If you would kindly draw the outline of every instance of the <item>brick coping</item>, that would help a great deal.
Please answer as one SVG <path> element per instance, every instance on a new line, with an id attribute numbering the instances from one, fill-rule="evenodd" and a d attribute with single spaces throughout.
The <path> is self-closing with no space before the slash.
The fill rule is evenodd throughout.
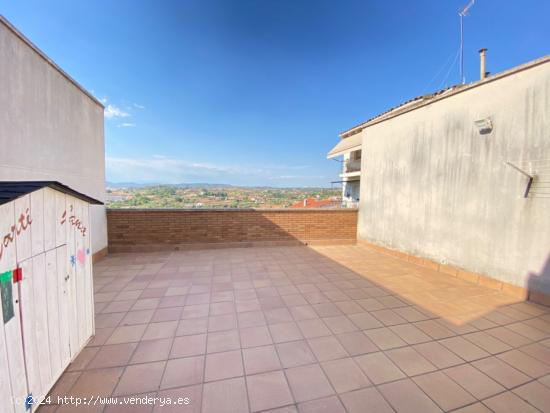
<path id="1" fill-rule="evenodd" d="M 550 306 L 550 295 L 537 291 L 518 286 L 481 274 L 469 271 L 459 267 L 439 263 L 426 258 L 420 257 L 378 245 L 363 239 L 358 239 L 356 244 L 365 246 L 380 253 L 392 256 L 398 259 L 406 261 L 422 267 L 431 269 L 443 274 L 449 275 L 476 284 L 495 290 L 500 291 L 504 293 L 523 300 L 528 300 L 543 305 Z"/>
<path id="2" fill-rule="evenodd" d="M 254 241 L 232 242 L 189 243 L 172 244 L 168 243 L 164 244 L 154 243 L 132 244 L 109 244 L 109 253 L 146 252 L 173 251 L 198 250 L 237 248 L 272 247 L 291 246 L 306 246 L 310 245 L 314 246 L 329 245 L 356 245 L 356 239 L 313 239 L 305 241 L 298 240 L 276 241 Z"/>
<path id="3" fill-rule="evenodd" d="M 297 212 L 301 213 L 310 212 L 346 212 L 355 213 L 359 210 L 356 208 L 272 208 L 274 209 L 266 208 L 190 208 L 107 208 L 107 213 L 118 212 L 128 213 L 129 212 L 206 212 L 213 212 L 217 213 L 222 212 L 285 212 L 292 213 Z"/>

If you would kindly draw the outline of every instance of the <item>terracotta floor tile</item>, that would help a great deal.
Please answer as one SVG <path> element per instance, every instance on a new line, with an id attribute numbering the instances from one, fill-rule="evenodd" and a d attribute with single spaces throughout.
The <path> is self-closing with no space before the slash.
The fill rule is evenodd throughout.
<path id="1" fill-rule="evenodd" d="M 497 327 L 497 328 L 486 330 L 486 333 L 496 338 L 514 348 L 516 348 L 530 343 L 531 341 L 527 338 L 505 327 Z"/>
<path id="2" fill-rule="evenodd" d="M 494 357 L 491 357 L 473 362 L 472 365 L 508 389 L 521 385 L 531 380 L 531 377 L 528 376 L 517 370 L 498 358 Z"/>
<path id="3" fill-rule="evenodd" d="M 510 346 L 485 332 L 477 332 L 464 335 L 462 337 L 475 344 L 486 351 L 491 354 L 496 354 L 504 352 L 512 349 Z"/>
<path id="4" fill-rule="evenodd" d="M 276 347 L 282 364 L 284 368 L 289 368 L 316 362 L 315 356 L 314 356 L 305 340 L 297 341 L 279 344 Z"/>
<path id="5" fill-rule="evenodd" d="M 344 315 L 340 316 L 330 317 L 323 318 L 323 320 L 328 327 L 334 334 L 338 334 L 350 332 L 358 330 L 357 326 L 351 322 L 349 318 Z"/>
<path id="6" fill-rule="evenodd" d="M 371 316 L 372 315 L 386 326 L 390 326 L 395 325 L 406 323 L 407 321 L 397 313 L 390 309 L 386 309 L 380 310 L 370 312 Z"/>
<path id="7" fill-rule="evenodd" d="M 483 399 L 492 396 L 505 390 L 505 388 L 486 375 L 476 369 L 470 365 L 461 365 L 444 370 L 444 373 L 461 386 L 472 395 L 478 399 Z"/>
<path id="8" fill-rule="evenodd" d="M 262 347 L 257 347 L 244 349 L 242 353 L 245 371 L 247 375 L 255 374 L 280 369 L 281 367 L 280 361 L 274 346 L 264 346 Z"/>
<path id="9" fill-rule="evenodd" d="M 526 384 L 518 388 L 514 389 L 514 393 L 524 400 L 538 409 L 545 413 L 550 412 L 550 392 L 547 387 L 543 385 L 538 382 L 534 381 Z"/>
<path id="10" fill-rule="evenodd" d="M 85 369 L 92 359 L 96 356 L 98 351 L 99 351 L 99 347 L 85 347 L 80 353 L 68 366 L 67 371 L 76 371 Z"/>
<path id="11" fill-rule="evenodd" d="M 202 393 L 202 385 L 195 385 L 186 387 L 159 391 L 157 394 L 158 397 L 166 399 L 170 398 L 172 400 L 182 400 L 184 404 L 162 405 L 159 403 L 155 404 L 154 413 L 201 413 Z M 184 403 L 187 399 L 187 404 Z"/>
<path id="12" fill-rule="evenodd" d="M 459 336 L 438 341 L 443 345 L 465 360 L 470 362 L 479 359 L 489 356 L 490 354 L 476 345 L 468 341 L 461 337 L 457 337 Z"/>
<path id="13" fill-rule="evenodd" d="M 370 386 L 371 384 L 370 380 L 366 377 L 352 358 L 344 358 L 337 360 L 329 361 L 321 363 L 323 369 L 337 393 L 342 393 Z"/>
<path id="14" fill-rule="evenodd" d="M 521 347 L 519 350 L 523 352 L 545 364 L 550 365 L 550 347 L 545 346 L 538 343 L 533 343 L 526 346 Z"/>
<path id="15" fill-rule="evenodd" d="M 271 336 L 267 326 L 260 326 L 258 327 L 252 327 L 248 328 L 240 329 L 240 333 L 241 345 L 244 348 L 260 346 L 272 344 Z"/>
<path id="16" fill-rule="evenodd" d="M 515 413 L 519 412 L 524 413 L 536 413 L 540 411 L 524 401 L 518 396 L 511 392 L 505 392 L 485 400 L 483 403 L 490 408 L 493 412 L 498 413 Z"/>
<path id="17" fill-rule="evenodd" d="M 301 402 L 316 399 L 334 394 L 334 392 L 328 380 L 324 374 L 321 368 L 318 364 L 313 364 L 311 365 L 296 367 L 286 370 L 286 375 L 296 402 Z"/>
<path id="18" fill-rule="evenodd" d="M 372 353 L 356 357 L 354 359 L 363 371 L 372 382 L 377 385 L 383 383 L 400 379 L 406 377 L 400 369 L 382 352 Z"/>
<path id="19" fill-rule="evenodd" d="M 238 330 L 229 330 L 225 331 L 208 333 L 207 340 L 207 353 L 211 353 L 220 352 L 231 350 L 240 349 L 240 339 Z"/>
<path id="20" fill-rule="evenodd" d="M 408 344 L 416 344 L 425 342 L 432 341 L 432 339 L 418 328 L 411 324 L 403 324 L 390 327 L 389 328 Z"/>
<path id="21" fill-rule="evenodd" d="M 52 399 L 52 403 L 57 404 L 57 396 L 61 397 L 68 396 L 70 388 L 72 387 L 80 376 L 82 372 L 65 372 L 59 379 L 55 384 L 49 394 Z"/>
<path id="22" fill-rule="evenodd" d="M 436 367 L 420 354 L 411 347 L 404 347 L 387 351 L 385 353 L 404 373 L 410 376 L 414 376 L 436 370 Z"/>
<path id="23" fill-rule="evenodd" d="M 298 407 L 300 413 L 346 413 L 346 411 L 339 399 L 335 395 L 330 397 L 299 403 Z"/>
<path id="24" fill-rule="evenodd" d="M 331 335 L 331 332 L 326 325 L 322 320 L 318 318 L 318 319 L 299 320 L 297 323 L 302 333 L 305 338 L 311 338 Z"/>
<path id="25" fill-rule="evenodd" d="M 508 325 L 505 327 L 521 335 L 534 341 L 542 340 L 548 337 L 548 335 L 542 331 L 528 325 L 524 322 L 520 322 Z"/>
<path id="26" fill-rule="evenodd" d="M 179 320 L 183 311 L 183 306 L 181 307 L 177 307 L 157 308 L 155 311 L 151 320 L 153 323 L 157 322 L 172 321 Z"/>
<path id="27" fill-rule="evenodd" d="M 405 379 L 391 383 L 384 384 L 378 387 L 378 390 L 382 393 L 386 400 L 390 403 L 397 413 L 415 413 L 420 412 L 425 413 L 442 411 L 414 382 L 409 379 Z"/>
<path id="28" fill-rule="evenodd" d="M 385 326 L 381 328 L 366 330 L 364 332 L 369 339 L 376 344 L 377 347 L 384 350 L 400 347 L 407 345 L 407 343 L 391 330 Z"/>
<path id="29" fill-rule="evenodd" d="M 296 323 L 292 322 L 285 323 L 273 324 L 269 325 L 269 329 L 274 342 L 277 343 L 299 340 L 303 338 L 303 337 Z"/>
<path id="30" fill-rule="evenodd" d="M 124 326 L 116 327 L 115 329 L 105 344 L 107 345 L 125 343 L 135 342 L 139 342 L 144 333 L 147 326 L 146 324 L 140 324 L 138 325 Z"/>
<path id="31" fill-rule="evenodd" d="M 315 319 L 320 318 L 310 305 L 299 305 L 297 306 L 291 306 L 289 309 L 295 321 L 306 320 L 311 319 Z"/>
<path id="32" fill-rule="evenodd" d="M 166 363 L 164 360 L 160 362 L 146 363 L 127 366 L 113 394 L 116 395 L 124 395 L 144 393 L 147 392 L 159 390 L 161 380 L 163 375 Z"/>
<path id="33" fill-rule="evenodd" d="M 165 322 L 161 322 L 148 324 L 146 329 L 142 337 L 142 340 L 153 340 L 157 339 L 174 337 L 178 325 L 178 321 L 167 321 Z"/>
<path id="34" fill-rule="evenodd" d="M 179 358 L 192 356 L 201 355 L 206 353 L 206 342 L 207 334 L 199 334 L 197 335 L 192 335 L 176 337 L 173 343 L 170 355 L 170 358 Z"/>
<path id="35" fill-rule="evenodd" d="M 428 319 L 428 316 L 427 316 L 417 309 L 411 306 L 406 307 L 394 308 L 394 311 L 403 318 L 409 322 L 416 322 Z"/>
<path id="36" fill-rule="evenodd" d="M 447 368 L 453 366 L 464 363 L 464 360 L 459 357 L 442 345 L 435 341 L 424 343 L 412 346 L 414 349 L 439 369 Z"/>
<path id="37" fill-rule="evenodd" d="M 197 304 L 195 305 L 185 305 L 181 314 L 181 319 L 186 319 L 201 318 L 209 316 L 209 304 Z"/>
<path id="38" fill-rule="evenodd" d="M 213 382 L 204 384 L 202 395 L 202 413 L 241 413 L 248 412 L 248 399 L 245 381 L 244 377 L 238 377 L 236 378 Z"/>
<path id="39" fill-rule="evenodd" d="M 154 310 L 143 310 L 131 311 L 126 314 L 121 322 L 121 325 L 126 325 L 145 324 L 149 323 L 153 315 Z"/>
<path id="40" fill-rule="evenodd" d="M 537 378 L 550 373 L 550 366 L 518 350 L 514 350 L 497 355 L 499 359 L 504 361 L 516 369 L 534 378 Z"/>
<path id="41" fill-rule="evenodd" d="M 214 303 L 210 303 L 210 315 L 221 315 L 226 314 L 233 313 L 236 311 L 235 306 L 233 302 L 218 302 Z"/>
<path id="42" fill-rule="evenodd" d="M 308 340 L 309 345 L 316 357 L 320 361 L 324 361 L 347 357 L 348 354 L 344 348 L 337 339 L 333 336 L 328 336 L 324 337 L 313 338 Z"/>
<path id="43" fill-rule="evenodd" d="M 434 339 L 438 340 L 451 337 L 455 335 L 455 333 L 449 329 L 434 320 L 428 320 L 422 321 L 413 324 L 420 329 L 425 333 Z"/>
<path id="44" fill-rule="evenodd" d="M 124 343 L 122 344 L 110 345 L 101 347 L 93 359 L 87 366 L 88 369 L 103 368 L 127 365 L 133 353 L 137 346 L 137 343 Z"/>
<path id="45" fill-rule="evenodd" d="M 103 309 L 101 313 L 103 314 L 110 313 L 114 313 L 125 312 L 129 311 L 136 302 L 135 300 L 127 300 L 123 301 L 114 301 L 110 303 Z"/>
<path id="46" fill-rule="evenodd" d="M 171 337 L 167 339 L 149 340 L 138 343 L 137 347 L 130 362 L 131 363 L 143 363 L 156 361 L 167 360 L 171 349 L 173 340 Z"/>
<path id="47" fill-rule="evenodd" d="M 114 313 L 98 314 L 95 318 L 95 324 L 96 328 L 117 327 L 120 323 L 126 314 L 124 311 L 120 313 Z"/>
<path id="48" fill-rule="evenodd" d="M 114 327 L 111 327 L 107 328 L 96 328 L 95 330 L 95 334 L 92 338 L 90 342 L 88 343 L 88 347 L 100 346 L 104 345 L 107 340 L 110 336 L 114 330 Z"/>
<path id="49" fill-rule="evenodd" d="M 474 403 L 476 399 L 448 377 L 441 372 L 433 372 L 413 378 L 414 382 L 434 401 L 445 411 L 452 410 Z"/>
<path id="50" fill-rule="evenodd" d="M 211 332 L 229 330 L 237 328 L 237 319 L 236 314 L 232 313 L 228 314 L 213 316 L 209 316 L 208 331 Z"/>
<path id="51" fill-rule="evenodd" d="M 266 321 L 270 324 L 274 324 L 285 323 L 294 321 L 294 320 L 290 312 L 287 308 L 277 308 L 273 309 L 265 310 L 265 317 Z"/>
<path id="52" fill-rule="evenodd" d="M 294 401 L 285 377 L 282 370 L 247 376 L 246 381 L 250 403 L 250 408 L 252 412 L 275 408 L 293 403 Z"/>
<path id="53" fill-rule="evenodd" d="M 393 413 L 394 411 L 387 402 L 381 395 L 376 388 L 371 387 L 339 395 L 348 412 L 349 413 Z"/>
<path id="54" fill-rule="evenodd" d="M 354 301 L 349 300 L 345 301 L 335 302 L 335 304 L 340 310 L 343 313 L 347 315 L 359 313 L 363 313 L 364 311 L 365 310 Z"/>
<path id="55" fill-rule="evenodd" d="M 189 335 L 201 334 L 207 332 L 208 322 L 208 317 L 199 318 L 183 319 L 180 320 L 176 332 L 176 336 Z"/>
<path id="56" fill-rule="evenodd" d="M 377 347 L 363 332 L 359 331 L 355 331 L 347 333 L 341 334 L 336 336 L 346 351 L 352 356 L 356 356 L 362 354 L 379 351 Z"/>
<path id="57" fill-rule="evenodd" d="M 355 313 L 357 314 L 352 314 L 348 316 L 348 317 L 355 326 L 362 330 L 384 327 L 382 323 L 374 317 L 368 313 Z"/>
<path id="58" fill-rule="evenodd" d="M 124 370 L 123 368 L 117 367 L 118 368 L 98 369 L 83 372 L 79 377 L 69 392 L 69 395 L 77 397 L 104 396 L 109 396 L 115 388 Z M 70 407 L 74 409 L 74 405 Z"/>
<path id="59" fill-rule="evenodd" d="M 453 413 L 492 413 L 492 411 L 490 410 L 485 406 L 481 403 L 478 402 L 473 404 L 453 411 Z"/>
<path id="60" fill-rule="evenodd" d="M 203 383 L 204 379 L 203 375 L 205 358 L 204 356 L 191 357 L 167 360 L 166 369 L 161 383 L 160 388 L 164 389 L 191 385 Z"/>
<path id="61" fill-rule="evenodd" d="M 156 309 L 160 302 L 160 298 L 145 298 L 141 299 L 138 299 L 138 300 L 134 302 L 132 301 L 133 305 L 131 306 L 131 310 L 133 311 L 137 310 L 152 309 Z"/>
<path id="62" fill-rule="evenodd" d="M 207 354 L 206 358 L 204 378 L 205 381 L 210 381 L 242 376 L 244 373 L 241 350 L 226 351 L 228 352 Z"/>
<path id="63" fill-rule="evenodd" d="M 267 324 L 266 320 L 262 311 L 248 311 L 246 312 L 242 312 L 237 315 L 238 322 L 239 328 L 245 328 L 252 327 L 263 326 Z"/>

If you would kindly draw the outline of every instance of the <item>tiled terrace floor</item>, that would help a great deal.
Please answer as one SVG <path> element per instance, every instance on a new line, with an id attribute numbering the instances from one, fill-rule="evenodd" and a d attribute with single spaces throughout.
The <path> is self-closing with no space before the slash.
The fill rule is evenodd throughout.
<path id="1" fill-rule="evenodd" d="M 167 412 L 242 413 L 251 411 L 352 413 L 413 412 L 550 412 L 550 308 L 522 302 L 501 293 L 384 256 L 359 246 L 252 248 L 140 254 L 113 254 L 95 266 L 96 336 L 60 379 L 52 395 L 101 396 L 143 395 L 190 398 L 188 406 L 141 406 L 43 407 L 40 412 Z"/>

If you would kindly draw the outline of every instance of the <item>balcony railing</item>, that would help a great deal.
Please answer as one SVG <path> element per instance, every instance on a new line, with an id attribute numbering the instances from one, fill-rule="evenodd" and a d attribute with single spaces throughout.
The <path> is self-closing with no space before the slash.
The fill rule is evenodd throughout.
<path id="1" fill-rule="evenodd" d="M 361 161 L 360 159 L 358 160 L 347 160 L 344 164 L 344 173 L 359 172 L 361 169 Z"/>

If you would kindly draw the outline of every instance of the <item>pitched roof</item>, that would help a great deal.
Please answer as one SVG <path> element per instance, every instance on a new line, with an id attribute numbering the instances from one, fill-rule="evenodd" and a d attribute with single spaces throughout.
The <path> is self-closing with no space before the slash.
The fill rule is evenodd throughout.
<path id="1" fill-rule="evenodd" d="M 550 62 L 550 55 L 548 55 L 490 76 L 484 79 L 467 84 L 462 84 L 456 85 L 428 94 L 416 97 L 411 99 L 361 123 L 341 133 L 340 136 L 343 139 L 353 135 L 370 126 L 384 121 L 416 109 L 462 92 L 485 84 L 490 83 L 519 72 L 525 70 L 535 67 L 542 64 Z"/>
<path id="2" fill-rule="evenodd" d="M 93 198 L 74 190 L 71 188 L 56 181 L 0 181 L 0 205 L 10 202 L 16 199 L 43 188 L 48 187 L 80 199 L 91 204 L 102 205 L 103 203 Z"/>
<path id="3" fill-rule="evenodd" d="M 333 206 L 335 205 L 335 201 L 328 199 L 317 200 L 316 198 L 306 198 L 302 201 L 300 201 L 290 206 L 289 208 L 297 209 L 300 208 L 320 208 Z"/>

